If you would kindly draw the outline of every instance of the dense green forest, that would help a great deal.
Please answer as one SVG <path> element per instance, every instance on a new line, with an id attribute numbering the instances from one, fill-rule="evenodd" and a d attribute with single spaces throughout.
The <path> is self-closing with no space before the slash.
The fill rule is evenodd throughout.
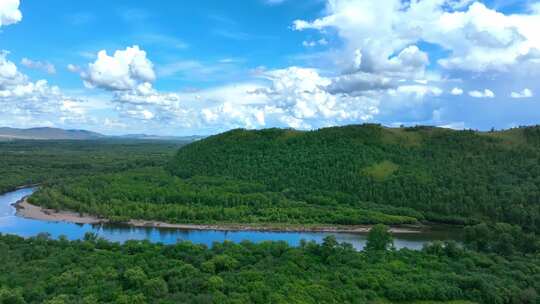
<path id="1" fill-rule="evenodd" d="M 0 193 L 11 190 L 19 186 L 40 183 L 48 183 L 86 175 L 90 176 L 102 173 L 123 171 L 132 168 L 151 166 L 161 166 L 168 162 L 170 158 L 177 149 L 185 143 L 181 142 L 172 142 L 125 140 L 92 140 L 88 141 L 74 140 L 55 141 L 25 140 L 15 140 L 11 141 L 0 141 Z"/>
<path id="2" fill-rule="evenodd" d="M 540 231 L 540 127 L 528 127 L 496 132 L 459 131 L 431 127 L 387 128 L 376 125 L 354 125 L 306 132 L 280 129 L 255 130 L 234 130 L 184 146 L 165 167 L 139 168 L 120 172 L 88 176 L 45 187 L 32 198 L 34 203 L 57 209 L 65 208 L 95 214 L 119 221 L 131 218 L 154 219 L 179 223 L 234 222 L 243 223 L 339 224 L 346 225 L 379 223 L 402 224 L 429 221 L 462 224 L 473 224 L 486 221 L 514 223 L 530 231 Z"/>
<path id="3" fill-rule="evenodd" d="M 394 250 L 387 226 L 377 225 L 369 232 L 366 250 L 359 252 L 329 236 L 322 244 L 303 242 L 296 248 L 283 242 L 243 243 L 217 243 L 210 247 L 183 242 L 172 245 L 153 244 L 146 241 L 128 241 L 123 244 L 107 242 L 90 233 L 82 240 L 52 239 L 44 234 L 28 239 L 0 234 L 0 303 L 307 303 L 448 303 L 457 304 L 488 303 L 503 304 L 540 303 L 540 241 L 535 234 L 540 228 L 540 128 L 534 127 L 495 132 L 456 131 L 425 127 L 389 129 L 374 125 L 363 125 L 304 132 L 274 129 L 257 131 L 235 130 L 184 146 L 180 143 L 129 141 L 17 141 L 0 143 L 0 191 L 7 191 L 23 184 L 41 183 L 40 190 L 30 199 L 33 203 L 56 209 L 66 209 L 95 214 L 120 222 L 133 218 L 152 219 L 181 223 L 209 223 L 300 224 L 304 225 L 409 224 L 428 220 L 469 225 L 463 229 L 463 243 L 435 242 L 418 251 L 405 249 Z"/>
<path id="4" fill-rule="evenodd" d="M 419 214 L 413 210 L 375 205 L 368 209 L 360 206 L 332 203 L 317 205 L 306 202 L 293 200 L 281 193 L 268 191 L 263 185 L 242 181 L 232 180 L 227 178 L 199 177 L 184 179 L 171 175 L 162 168 L 150 167 L 111 174 L 78 178 L 73 182 L 63 182 L 50 187 L 45 187 L 30 198 L 30 202 L 50 208 L 60 210 L 64 209 L 93 214 L 119 222 L 135 219 L 157 220 L 175 223 L 240 223 L 335 224 L 345 225 L 378 223 L 395 224 L 415 223 Z M 409 216 L 391 214 L 409 214 Z"/>
<path id="5" fill-rule="evenodd" d="M 224 176 L 240 180 L 260 183 L 266 186 L 268 190 L 283 193 L 289 198 L 318 204 L 328 202 L 361 207 L 361 202 L 409 208 L 421 212 L 426 219 L 437 221 L 456 222 L 468 222 L 472 220 L 484 220 L 514 223 L 531 230 L 540 230 L 540 126 L 497 132 L 456 131 L 431 127 L 399 128 L 392 129 L 373 125 L 328 128 L 310 132 L 300 132 L 292 130 L 271 129 L 258 131 L 234 130 L 185 147 L 179 151 L 174 162 L 168 167 L 175 175 L 186 178 L 202 175 L 207 176 Z"/>
<path id="6" fill-rule="evenodd" d="M 339 244 L 330 236 L 321 245 L 305 241 L 298 247 L 290 247 L 285 242 L 241 243 L 216 243 L 211 248 L 186 242 L 169 245 L 153 244 L 146 241 L 129 241 L 123 244 L 110 243 L 88 233 L 83 240 L 70 242 L 64 238 L 52 240 L 46 235 L 25 239 L 14 236 L 0 236 L 0 303 L 45 303 L 49 304 L 78 303 L 199 303 L 367 303 L 380 304 L 401 302 L 410 303 L 487 303 L 492 304 L 513 303 L 517 304 L 538 303 L 540 287 L 540 260 L 537 255 L 531 255 L 517 246 L 505 255 L 490 253 L 501 241 L 494 235 L 486 241 L 486 251 L 474 251 L 458 246 L 454 243 L 434 243 L 419 251 L 389 249 L 392 242 L 386 227 L 378 226 L 369 235 L 368 250 L 359 253 L 347 244 Z M 503 225 L 497 229 L 508 232 L 515 244 L 527 242 L 519 228 Z M 484 227 L 471 227 L 470 238 L 466 246 L 476 247 L 477 236 L 482 238 Z"/>

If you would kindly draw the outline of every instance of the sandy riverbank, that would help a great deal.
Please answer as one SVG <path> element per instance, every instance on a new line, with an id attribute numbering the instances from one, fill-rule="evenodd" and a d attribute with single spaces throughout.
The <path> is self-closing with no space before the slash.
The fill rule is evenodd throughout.
<path id="1" fill-rule="evenodd" d="M 147 227 L 192 230 L 206 230 L 229 231 L 256 231 L 289 232 L 312 232 L 357 233 L 368 233 L 372 226 L 368 225 L 342 226 L 333 226 L 321 225 L 317 226 L 309 225 L 304 226 L 300 225 L 268 224 L 259 224 L 255 225 L 245 224 L 211 224 L 207 225 L 195 224 L 174 224 L 156 221 L 136 220 L 130 220 L 127 224 L 134 227 Z M 21 217 L 46 221 L 59 222 L 68 222 L 80 224 L 104 224 L 108 223 L 108 219 L 102 219 L 89 215 L 80 215 L 79 213 L 66 211 L 57 211 L 36 206 L 31 204 L 25 198 L 14 204 L 17 211 L 16 215 Z M 422 233 L 421 227 L 391 227 L 390 232 L 397 234 Z"/>
<path id="2" fill-rule="evenodd" d="M 45 221 L 56 222 L 68 222 L 80 224 L 93 224 L 104 223 L 107 221 L 99 218 L 87 215 L 81 215 L 75 212 L 61 211 L 57 212 L 57 211 L 51 209 L 47 209 L 37 206 L 30 204 L 25 197 L 13 205 L 16 209 L 16 215 L 21 217 Z"/>

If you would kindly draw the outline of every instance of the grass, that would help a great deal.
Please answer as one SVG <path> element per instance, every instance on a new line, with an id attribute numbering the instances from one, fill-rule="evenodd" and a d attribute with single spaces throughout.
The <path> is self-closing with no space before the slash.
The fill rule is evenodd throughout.
<path id="1" fill-rule="evenodd" d="M 399 169 L 399 165 L 387 160 L 376 164 L 375 164 L 363 169 L 362 173 L 373 178 L 374 180 L 379 181 L 384 181 L 390 177 Z"/>
<path id="2" fill-rule="evenodd" d="M 401 128 L 385 128 L 382 136 L 381 141 L 386 144 L 394 144 L 401 145 L 405 147 L 420 147 L 422 144 L 422 135 L 418 132 L 409 132 L 405 130 L 407 129 Z"/>

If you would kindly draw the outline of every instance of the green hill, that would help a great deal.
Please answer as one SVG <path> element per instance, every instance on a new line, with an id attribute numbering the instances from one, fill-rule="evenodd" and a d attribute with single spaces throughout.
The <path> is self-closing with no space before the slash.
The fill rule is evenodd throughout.
<path id="1" fill-rule="evenodd" d="M 390 129 L 375 125 L 360 125 L 322 129 L 309 132 L 275 129 L 257 131 L 235 130 L 189 145 L 179 151 L 169 170 L 179 177 L 188 178 L 199 175 L 210 176 L 223 176 L 241 180 L 261 183 L 273 191 L 284 193 L 289 197 L 315 204 L 326 202 L 341 204 L 354 204 L 359 201 L 373 202 L 377 204 L 411 208 L 422 212 L 427 219 L 453 222 L 471 219 L 506 221 L 537 230 L 540 226 L 537 220 L 540 215 L 540 127 L 522 128 L 499 132 L 458 131 L 428 127 Z"/>
<path id="2" fill-rule="evenodd" d="M 269 129 L 256 131 L 234 130 L 204 139 L 181 148 L 167 167 L 142 168 L 116 173 L 84 177 L 45 187 L 33 197 L 34 202 L 48 207 L 86 212 L 121 221 L 133 218 L 157 220 L 179 223 L 220 223 L 323 224 L 353 225 L 379 223 L 398 224 L 428 221 L 463 224 L 485 221 L 513 223 L 532 231 L 540 231 L 540 127 L 529 127 L 497 132 L 458 131 L 429 127 L 401 128 L 385 128 L 378 125 L 356 125 L 305 132 L 280 129 Z"/>

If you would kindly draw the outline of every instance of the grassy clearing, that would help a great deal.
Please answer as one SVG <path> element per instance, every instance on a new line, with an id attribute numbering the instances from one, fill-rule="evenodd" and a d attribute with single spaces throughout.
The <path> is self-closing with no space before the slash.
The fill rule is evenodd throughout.
<path id="1" fill-rule="evenodd" d="M 393 175 L 399 168 L 399 165 L 387 160 L 384 161 L 368 167 L 363 170 L 362 169 L 363 175 L 364 174 L 373 178 L 374 180 L 379 181 L 383 181 L 387 179 Z"/>

